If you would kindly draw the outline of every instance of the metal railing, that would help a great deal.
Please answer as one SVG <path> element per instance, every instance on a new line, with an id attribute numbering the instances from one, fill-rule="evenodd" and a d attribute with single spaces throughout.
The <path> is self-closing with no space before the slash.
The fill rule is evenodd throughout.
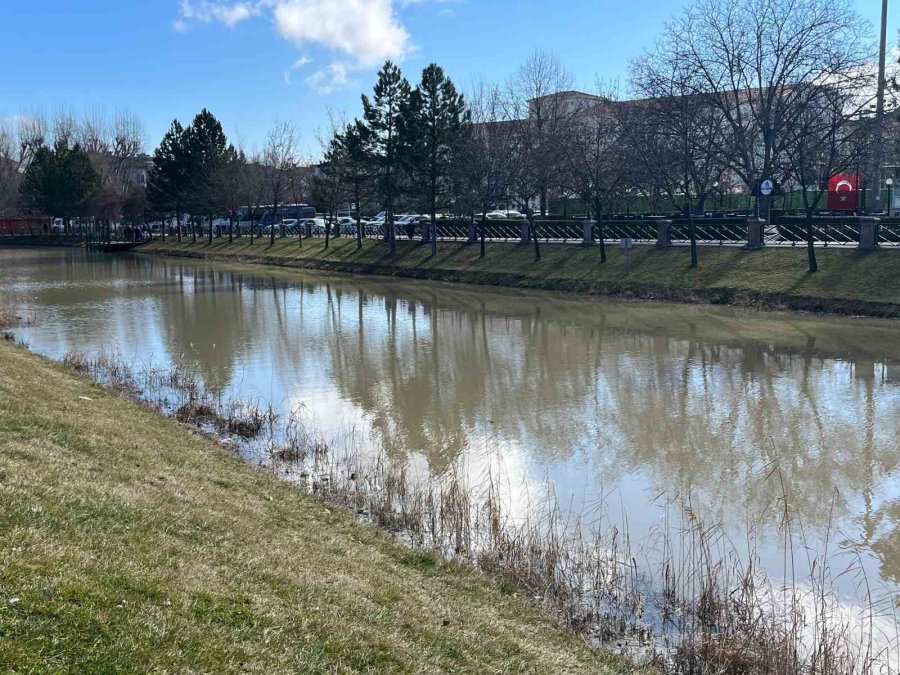
<path id="1" fill-rule="evenodd" d="M 695 218 L 694 223 L 694 231 L 698 243 L 720 245 L 742 243 L 747 242 L 747 230 L 746 219 L 713 219 Z M 690 242 L 690 222 L 686 220 L 673 220 L 670 229 L 670 240 L 673 244 Z"/>

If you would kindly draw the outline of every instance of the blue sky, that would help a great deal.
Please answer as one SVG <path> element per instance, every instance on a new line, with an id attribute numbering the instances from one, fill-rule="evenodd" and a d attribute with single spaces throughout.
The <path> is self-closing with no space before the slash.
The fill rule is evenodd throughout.
<path id="1" fill-rule="evenodd" d="M 32 0 L 18 3 L 11 0 L 0 6 L 0 117 L 64 108 L 73 112 L 130 110 L 143 118 L 150 151 L 174 117 L 187 121 L 202 107 L 208 107 L 220 118 L 229 136 L 250 148 L 260 145 L 275 117 L 295 121 L 307 152 L 316 152 L 316 131 L 327 127 L 329 111 L 349 118 L 359 114 L 359 93 L 370 90 L 378 64 L 388 57 L 396 59 L 412 81 L 426 64 L 437 61 L 462 88 L 474 79 L 499 82 L 510 76 L 536 46 L 557 53 L 574 75 L 578 86 L 590 90 L 596 78 L 625 78 L 628 62 L 655 39 L 667 18 L 684 6 L 684 0 L 561 0 L 552 1 L 406 0 L 154 0 L 134 2 L 103 0 Z M 849 5 L 876 25 L 880 4 L 877 0 L 857 0 Z M 889 40 L 896 39 L 900 8 L 891 7 Z"/>

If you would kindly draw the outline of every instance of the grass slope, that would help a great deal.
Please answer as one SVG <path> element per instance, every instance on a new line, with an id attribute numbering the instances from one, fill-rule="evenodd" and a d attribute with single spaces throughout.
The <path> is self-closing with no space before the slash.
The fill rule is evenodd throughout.
<path id="1" fill-rule="evenodd" d="M 598 247 L 586 248 L 575 245 L 542 245 L 543 260 L 535 263 L 531 246 L 506 243 L 488 243 L 486 258 L 478 258 L 478 245 L 441 243 L 437 255 L 431 258 L 430 247 L 407 241 L 398 242 L 398 254 L 391 256 L 386 245 L 369 239 L 359 251 L 354 239 L 334 239 L 326 250 L 323 240 L 306 240 L 301 247 L 296 239 L 278 240 L 272 247 L 266 238 L 251 245 L 246 237 L 230 245 L 226 240 L 179 244 L 171 238 L 164 242 L 158 240 L 140 248 L 144 252 L 223 259 L 345 272 L 368 273 L 518 287 L 526 287 L 661 299 L 739 304 L 880 316 L 900 316 L 900 250 L 864 251 L 832 249 L 817 250 L 820 272 L 808 274 L 805 248 L 773 247 L 749 253 L 737 247 L 701 247 L 699 269 L 690 269 L 688 247 L 661 249 L 651 246 L 636 246 L 631 255 L 631 270 L 626 272 L 624 251 L 611 246 L 607 263 L 600 265 Z"/>
<path id="2" fill-rule="evenodd" d="M 405 548 L 346 512 L 330 509 L 281 481 L 169 421 L 23 349 L 0 341 L 0 672 L 341 672 L 576 673 L 631 672 L 626 663 L 596 653 L 478 573 Z"/>

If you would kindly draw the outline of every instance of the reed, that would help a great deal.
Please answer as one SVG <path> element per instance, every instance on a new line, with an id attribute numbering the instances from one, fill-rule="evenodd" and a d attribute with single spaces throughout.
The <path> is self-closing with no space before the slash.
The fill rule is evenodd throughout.
<path id="1" fill-rule="evenodd" d="M 0 305 L 0 329 L 7 329 L 26 326 L 33 326 L 35 322 L 34 314 L 23 314 L 10 307 Z"/>
<path id="2" fill-rule="evenodd" d="M 263 451 L 272 470 L 330 504 L 349 509 L 370 522 L 389 531 L 412 548 L 475 567 L 497 579 L 502 588 L 523 595 L 590 641 L 614 648 L 673 673 L 696 675 L 767 673 L 815 675 L 868 675 L 895 671 L 900 659 L 893 595 L 873 592 L 859 562 L 840 573 L 859 575 L 863 620 L 840 614 L 829 548 L 802 562 L 792 552 L 810 549 L 803 526 L 791 510 L 789 490 L 777 466 L 770 467 L 770 479 L 780 487 L 774 504 L 780 511 L 780 531 L 786 556 L 780 580 L 767 576 L 760 567 L 754 523 L 747 523 L 746 541 L 732 542 L 719 522 L 705 522 L 688 495 L 658 499 L 664 515 L 661 527 L 634 541 L 627 526 L 612 524 L 602 510 L 593 518 L 584 510 L 564 510 L 549 484 L 542 485 L 520 513 L 511 513 L 505 475 L 493 467 L 472 478 L 461 463 L 439 476 L 417 474 L 408 461 L 394 461 L 352 431 L 327 440 L 315 432 L 302 407 L 279 416 L 272 407 L 211 394 L 184 364 L 170 369 L 135 369 L 116 356 L 68 354 L 63 362 L 125 395 L 148 403 L 181 421 L 212 433 L 228 435 L 251 456 Z M 627 512 L 616 520 L 627 524 Z"/>

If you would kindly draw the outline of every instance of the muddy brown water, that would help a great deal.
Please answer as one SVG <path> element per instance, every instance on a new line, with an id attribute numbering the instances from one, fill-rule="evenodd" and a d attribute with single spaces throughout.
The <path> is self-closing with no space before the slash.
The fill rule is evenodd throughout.
<path id="1" fill-rule="evenodd" d="M 504 466 L 513 511 L 548 482 L 567 511 L 627 526 L 633 539 L 662 526 L 666 497 L 685 499 L 707 521 L 721 520 L 739 548 L 749 525 L 757 531 L 762 564 L 776 577 L 785 571 L 784 533 L 779 529 L 781 495 L 787 494 L 792 515 L 802 524 L 803 540 L 793 541 L 793 555 L 803 561 L 820 554 L 828 534 L 835 570 L 860 559 L 869 578 L 894 589 L 900 578 L 900 322 L 753 311 L 719 307 L 611 302 L 565 295 L 360 277 L 321 276 L 144 256 L 90 254 L 77 250 L 0 249 L 0 302 L 33 314 L 36 323 L 16 330 L 34 351 L 57 358 L 72 350 L 116 352 L 136 366 L 186 363 L 216 393 L 254 398 L 281 411 L 303 404 L 323 435 L 353 432 L 397 458 L 436 474 L 461 465 L 476 475 L 490 455 Z M 860 579 L 835 573 L 840 592 L 856 594 Z"/>

